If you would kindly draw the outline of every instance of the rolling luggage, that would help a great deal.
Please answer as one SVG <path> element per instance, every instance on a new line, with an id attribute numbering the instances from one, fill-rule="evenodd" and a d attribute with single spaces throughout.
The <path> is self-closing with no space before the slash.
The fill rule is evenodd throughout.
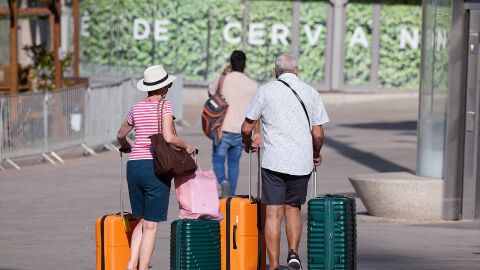
<path id="1" fill-rule="evenodd" d="M 315 197 L 308 202 L 308 230 L 307 234 L 308 266 L 308 270 L 352 270 L 356 269 L 356 220 L 355 199 L 349 197 L 338 195 L 334 195 L 316 196 L 317 192 L 316 186 L 317 174 L 315 168 L 314 179 L 314 191 Z"/>
<path id="2" fill-rule="evenodd" d="M 219 270 L 221 266 L 220 245 L 220 226 L 219 221 L 211 220 L 199 220 L 184 219 L 171 222 L 170 253 L 170 270 Z"/>
<path id="3" fill-rule="evenodd" d="M 221 222 L 221 235 L 222 239 L 221 243 L 222 249 L 222 270 L 262 270 L 266 269 L 266 254 L 265 243 L 262 231 L 262 221 L 259 196 L 255 197 L 251 196 L 251 152 L 249 155 L 249 195 L 242 195 L 225 198 L 220 200 L 220 209 L 224 218 Z M 261 190 L 260 179 L 260 171 L 259 169 L 257 188 L 258 194 Z M 260 168 L 260 155 L 258 151 L 258 164 Z"/>
<path id="4" fill-rule="evenodd" d="M 117 214 L 107 215 L 98 217 L 96 224 L 96 270 L 107 270 L 126 269 L 130 256 L 130 243 L 132 231 L 139 221 L 129 214 L 122 215 L 119 213 Z"/>
<path id="5" fill-rule="evenodd" d="M 122 183 L 123 177 L 123 159 L 121 159 L 120 205 L 121 211 L 120 213 L 101 216 L 98 217 L 96 221 L 96 270 L 111 270 L 126 269 L 130 256 L 130 245 L 131 235 L 133 230 L 139 221 L 130 214 L 123 211 Z"/>

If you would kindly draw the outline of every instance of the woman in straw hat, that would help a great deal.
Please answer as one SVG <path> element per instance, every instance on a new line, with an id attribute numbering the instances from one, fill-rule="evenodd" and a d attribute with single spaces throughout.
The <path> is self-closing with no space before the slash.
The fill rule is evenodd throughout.
<path id="1" fill-rule="evenodd" d="M 135 269 L 144 270 L 148 269 L 155 243 L 158 223 L 167 220 L 170 187 L 171 179 L 154 174 L 153 159 L 153 147 L 148 137 L 161 131 L 166 142 L 172 145 L 183 148 L 190 154 L 194 153 L 195 147 L 176 135 L 174 128 L 173 105 L 165 97 L 175 78 L 167 73 L 161 65 L 156 65 L 147 68 L 144 72 L 144 78 L 137 83 L 138 90 L 148 92 L 148 98 L 133 105 L 117 134 L 117 138 L 121 146 L 120 151 L 130 153 L 127 165 L 127 179 L 132 212 L 133 216 L 142 218 L 132 233 L 131 248 L 131 256 L 127 269 Z M 131 129 L 135 129 L 135 142 L 132 148 L 126 138 Z M 158 105 L 163 107 L 161 118 L 162 126 L 158 127 Z"/>

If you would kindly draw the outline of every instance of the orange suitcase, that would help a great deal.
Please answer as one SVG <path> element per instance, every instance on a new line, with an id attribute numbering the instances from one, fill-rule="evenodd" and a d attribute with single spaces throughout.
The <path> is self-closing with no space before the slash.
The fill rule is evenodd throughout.
<path id="1" fill-rule="evenodd" d="M 249 154 L 250 161 L 249 172 L 249 195 L 228 197 L 220 200 L 220 209 L 224 218 L 221 222 L 221 242 L 222 270 L 266 270 L 266 253 L 264 240 L 262 230 L 262 222 L 259 199 L 251 196 L 251 154 Z M 256 186 L 260 191 L 260 183 Z"/>
<path id="2" fill-rule="evenodd" d="M 120 151 L 121 162 L 120 171 L 120 205 L 121 213 L 99 216 L 96 221 L 96 270 L 122 270 L 126 269 L 130 256 L 130 244 L 132 232 L 139 221 L 139 219 L 135 218 L 129 213 L 124 212 L 122 192 L 123 172 L 123 161 L 122 154 Z"/>
<path id="3" fill-rule="evenodd" d="M 131 235 L 133 230 L 139 221 L 128 213 L 122 217 L 120 214 L 115 214 L 111 215 L 99 216 L 96 222 L 96 270 L 121 270 L 126 269 L 130 256 L 130 245 Z M 122 220 L 124 218 L 126 223 Z"/>

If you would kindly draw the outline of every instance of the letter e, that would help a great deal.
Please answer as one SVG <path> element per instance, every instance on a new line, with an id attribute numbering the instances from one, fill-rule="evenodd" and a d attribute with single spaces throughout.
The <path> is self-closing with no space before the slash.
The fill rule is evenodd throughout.
<path id="1" fill-rule="evenodd" d="M 166 19 L 164 20 L 155 20 L 154 31 L 154 35 L 155 41 L 167 41 L 168 39 L 168 35 L 161 35 L 168 33 L 168 29 L 167 27 L 170 22 L 170 21 Z"/>
<path id="2" fill-rule="evenodd" d="M 254 45 L 264 45 L 265 43 L 264 37 L 265 33 L 264 28 L 265 30 L 265 24 L 263 23 L 251 23 L 249 26 L 249 44 Z"/>

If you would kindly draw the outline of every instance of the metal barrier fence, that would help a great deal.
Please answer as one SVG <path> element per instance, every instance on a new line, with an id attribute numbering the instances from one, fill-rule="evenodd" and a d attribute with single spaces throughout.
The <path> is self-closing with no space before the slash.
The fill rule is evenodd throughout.
<path id="1" fill-rule="evenodd" d="M 0 98 L 0 111 L 2 126 L 1 156 L 12 164 L 10 158 L 28 155 L 40 154 L 46 151 L 45 139 L 49 137 L 44 133 L 49 128 L 45 126 L 45 119 L 49 117 L 44 115 L 47 96 L 43 95 L 29 94 L 27 95 L 21 95 L 4 98 Z"/>
<path id="2" fill-rule="evenodd" d="M 116 133 L 131 106 L 136 102 L 146 97 L 146 92 L 136 91 L 136 79 L 128 79 L 119 83 L 89 89 L 85 88 L 71 88 L 56 92 L 49 93 L 27 94 L 0 97 L 0 171 L 5 169 L 1 166 L 5 161 L 17 169 L 21 169 L 11 159 L 25 156 L 40 155 L 49 162 L 54 164 L 58 162 L 64 163 L 64 161 L 56 152 L 61 149 L 77 145 L 82 146 L 89 154 L 95 154 L 91 147 L 102 145 L 108 148 L 112 148 L 111 143 L 116 140 Z M 166 98 L 172 101 L 177 119 L 183 119 L 182 100 L 183 79 L 180 73 Z"/>
<path id="3" fill-rule="evenodd" d="M 139 91 L 134 91 L 136 87 L 136 80 L 130 79 L 116 85 L 111 85 L 93 88 L 87 92 L 87 105 L 88 103 L 86 118 L 87 128 L 88 130 L 85 141 L 86 145 L 97 145 L 107 143 L 115 138 L 116 134 L 130 107 L 136 102 L 144 98 L 146 94 Z"/>

